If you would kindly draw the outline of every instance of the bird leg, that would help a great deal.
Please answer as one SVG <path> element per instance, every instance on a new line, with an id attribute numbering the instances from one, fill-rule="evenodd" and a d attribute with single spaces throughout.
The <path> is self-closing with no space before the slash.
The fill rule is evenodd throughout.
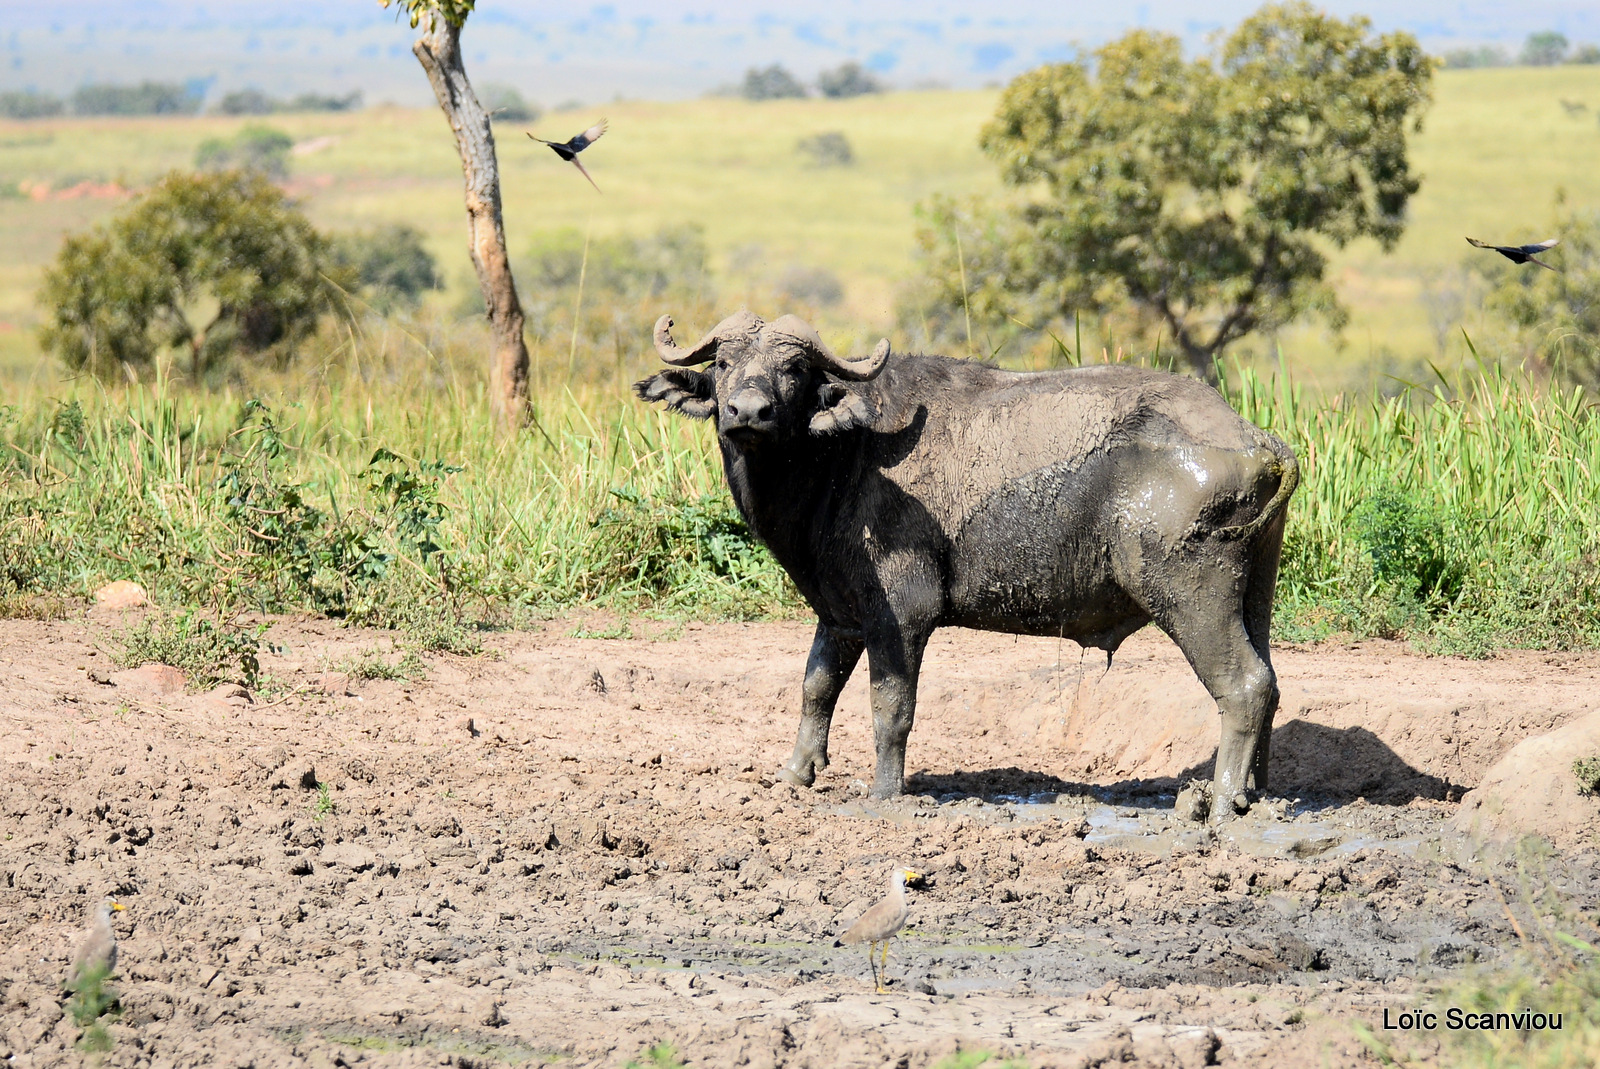
<path id="1" fill-rule="evenodd" d="M 869 967 L 876 990 L 881 994 L 884 990 L 878 975 L 876 957 L 876 941 L 869 942 Z"/>
<path id="2" fill-rule="evenodd" d="M 887 959 L 889 951 L 889 940 L 884 940 L 882 946 L 882 961 L 879 974 L 885 981 L 887 978 Z"/>

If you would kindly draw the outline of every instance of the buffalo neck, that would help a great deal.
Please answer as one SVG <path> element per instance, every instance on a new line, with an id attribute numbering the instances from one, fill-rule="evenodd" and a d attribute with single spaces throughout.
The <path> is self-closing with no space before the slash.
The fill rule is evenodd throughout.
<path id="1" fill-rule="evenodd" d="M 820 438 L 798 435 L 735 447 L 723 438 L 720 442 L 728 488 L 743 519 L 791 575 L 812 572 L 822 533 L 828 530 L 837 504 L 832 490 L 851 451 L 847 443 L 857 436 L 854 432 Z"/>

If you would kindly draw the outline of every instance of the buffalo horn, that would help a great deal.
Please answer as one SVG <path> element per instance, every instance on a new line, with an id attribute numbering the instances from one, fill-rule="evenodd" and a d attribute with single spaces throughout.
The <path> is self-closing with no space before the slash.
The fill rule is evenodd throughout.
<path id="1" fill-rule="evenodd" d="M 678 366 L 690 366 L 704 363 L 713 358 L 717 345 L 721 339 L 718 329 L 706 334 L 692 349 L 686 350 L 674 344 L 670 331 L 674 321 L 669 313 L 660 317 L 655 325 L 653 334 L 654 344 L 662 360 L 668 364 Z"/>
<path id="2" fill-rule="evenodd" d="M 887 339 L 881 339 L 869 357 L 855 361 L 844 360 L 834 354 L 810 325 L 792 315 L 786 315 L 772 323 L 772 329 L 786 333 L 802 342 L 810 352 L 813 364 L 844 380 L 861 381 L 872 379 L 881 372 L 890 354 L 890 344 Z"/>

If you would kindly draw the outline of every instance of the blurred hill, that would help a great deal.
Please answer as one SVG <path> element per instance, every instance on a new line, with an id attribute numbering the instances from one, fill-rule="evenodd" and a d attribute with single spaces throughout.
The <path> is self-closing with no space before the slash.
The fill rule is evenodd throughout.
<path id="1" fill-rule="evenodd" d="M 548 107 L 574 100 L 595 103 L 618 97 L 666 99 L 696 96 L 739 79 L 748 67 L 781 63 L 807 81 L 823 69 L 853 59 L 900 89 L 935 83 L 955 88 L 984 86 L 1143 25 L 1180 34 L 1192 48 L 1260 6 L 1255 0 L 1219 0 L 1201 10 L 1180 0 L 1153 0 L 1127 5 L 1015 0 L 999 8 L 969 0 L 850 0 L 797 7 L 766 0 L 629 0 L 573 6 L 528 0 L 483 0 L 463 35 L 473 79 L 510 83 Z M 214 101 L 228 91 L 252 87 L 280 96 L 361 91 L 369 103 L 426 104 L 428 91 L 409 52 L 412 31 L 372 0 L 279 0 L 273 4 L 152 0 L 113 5 L 85 0 L 54 0 L 50 4 L 10 5 L 0 49 L 0 91 L 30 88 L 65 96 L 84 83 L 185 81 Z M 1369 12 L 1379 30 L 1408 29 L 1439 54 L 1460 46 L 1493 45 L 1516 51 L 1530 33 L 1554 29 L 1573 41 L 1600 41 L 1600 7 L 1575 0 L 1530 0 L 1514 5 L 1426 0 L 1397 0 L 1383 5 L 1338 0 L 1321 5 L 1340 15 Z"/>

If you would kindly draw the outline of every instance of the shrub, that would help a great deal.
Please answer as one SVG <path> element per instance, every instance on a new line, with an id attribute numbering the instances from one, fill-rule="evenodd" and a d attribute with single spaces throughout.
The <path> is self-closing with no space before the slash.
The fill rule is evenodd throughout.
<path id="1" fill-rule="evenodd" d="M 326 257 L 325 243 L 302 213 L 258 173 L 232 171 L 205 175 L 172 174 L 107 223 L 68 238 L 46 276 L 38 298 L 46 316 L 40 338 L 71 370 L 105 374 L 148 367 L 168 347 L 187 351 L 196 382 L 234 353 L 290 359 L 294 345 L 312 331 L 329 297 L 321 275 Z M 195 316 L 208 299 L 216 305 L 209 323 Z"/>
<path id="2" fill-rule="evenodd" d="M 270 625 L 264 623 L 246 631 L 226 622 L 215 623 L 203 616 L 187 611 L 163 621 L 153 617 L 126 630 L 121 637 L 122 649 L 115 654 L 116 663 L 127 668 L 152 663 L 168 665 L 183 671 L 192 689 L 203 689 L 228 680 L 254 689 L 259 677 L 258 651 L 261 637 Z"/>
<path id="3" fill-rule="evenodd" d="M 857 63 L 851 60 L 837 68 L 820 72 L 818 76 L 818 89 L 825 98 L 845 98 L 882 92 L 885 86 Z"/>
<path id="4" fill-rule="evenodd" d="M 1568 39 L 1562 34 L 1554 31 L 1545 31 L 1529 34 L 1519 60 L 1524 64 L 1534 66 L 1544 66 L 1558 64 L 1565 58 L 1569 47 Z"/>
<path id="5" fill-rule="evenodd" d="M 1576 760 L 1572 767 L 1572 771 L 1579 784 L 1579 793 L 1586 796 L 1600 795 L 1600 755 Z"/>
<path id="6" fill-rule="evenodd" d="M 58 115 L 63 111 L 64 103 L 59 97 L 30 90 L 0 92 L 0 116 L 21 120 L 48 117 Z"/>
<path id="7" fill-rule="evenodd" d="M 780 65 L 775 64 L 766 68 L 751 68 L 747 71 L 742 84 L 741 95 L 746 99 L 754 101 L 789 98 L 804 98 L 807 94 L 805 88 L 793 75 Z"/>
<path id="8" fill-rule="evenodd" d="M 480 103 L 494 122 L 507 122 L 530 123 L 536 121 L 540 115 L 538 107 L 528 102 L 515 87 L 501 83 L 488 83 L 479 91 Z"/>
<path id="9" fill-rule="evenodd" d="M 800 139 L 796 145 L 796 151 L 809 158 L 812 165 L 820 167 L 841 166 L 851 165 L 854 161 L 853 147 L 843 132 L 836 131 L 827 131 Z"/>
<path id="10" fill-rule="evenodd" d="M 281 180 L 287 176 L 289 155 L 293 142 L 289 136 L 281 131 L 262 125 L 251 125 L 243 127 L 230 139 L 213 138 L 203 141 L 197 149 L 195 164 L 197 169 L 204 171 L 217 171 L 234 169 L 257 172 L 272 180 Z"/>
<path id="11" fill-rule="evenodd" d="M 220 114 L 231 115 L 265 115 L 280 110 L 281 104 L 257 88 L 247 88 L 226 94 L 220 100 L 215 110 Z"/>
<path id="12" fill-rule="evenodd" d="M 146 81 L 137 86 L 125 86 L 106 84 L 82 86 L 72 95 L 72 108 L 76 115 L 184 115 L 198 113 L 203 97 L 181 84 Z"/>
<path id="13" fill-rule="evenodd" d="M 1503 48 L 1491 46 L 1481 46 L 1474 48 L 1463 48 L 1447 51 L 1442 58 L 1444 67 L 1451 69 L 1466 69 L 1509 66 L 1510 58 Z"/>
<path id="14" fill-rule="evenodd" d="M 837 275 L 825 268 L 794 265 L 787 269 L 777 280 L 778 293 L 787 301 L 795 301 L 822 307 L 837 305 L 842 301 L 844 294 L 843 286 Z"/>
<path id="15" fill-rule="evenodd" d="M 359 110 L 362 104 L 363 94 L 357 89 L 341 96 L 322 94 L 311 92 L 299 94 L 282 105 L 282 110 L 290 112 L 342 112 Z"/>
<path id="16" fill-rule="evenodd" d="M 374 306 L 383 312 L 398 306 L 416 307 L 425 291 L 443 289 L 443 283 L 434 258 L 427 249 L 419 230 L 404 224 L 393 224 L 362 232 L 336 235 L 331 240 L 331 260 L 346 268 Z"/>

